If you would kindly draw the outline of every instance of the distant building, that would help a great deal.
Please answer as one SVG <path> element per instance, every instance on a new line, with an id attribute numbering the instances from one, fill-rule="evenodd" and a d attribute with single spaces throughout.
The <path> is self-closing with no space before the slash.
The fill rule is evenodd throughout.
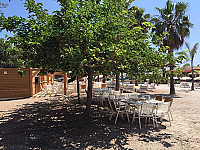
<path id="1" fill-rule="evenodd" d="M 182 70 L 183 76 L 189 77 L 192 77 L 192 72 L 191 67 L 187 67 L 183 68 L 181 68 L 183 71 Z M 200 75 L 200 66 L 198 65 L 193 67 L 194 71 L 194 77 L 199 77 Z"/>

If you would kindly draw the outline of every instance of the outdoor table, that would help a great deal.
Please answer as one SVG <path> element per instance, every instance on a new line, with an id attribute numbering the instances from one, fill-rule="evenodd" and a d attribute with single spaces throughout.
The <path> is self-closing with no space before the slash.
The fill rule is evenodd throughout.
<path id="1" fill-rule="evenodd" d="M 153 103 L 154 104 L 163 103 L 163 101 L 153 100 L 144 101 L 147 103 Z"/>
<path id="2" fill-rule="evenodd" d="M 128 100 L 133 101 L 146 101 L 147 99 L 148 98 L 140 97 L 141 98 L 134 97 L 136 98 L 131 98 Z"/>

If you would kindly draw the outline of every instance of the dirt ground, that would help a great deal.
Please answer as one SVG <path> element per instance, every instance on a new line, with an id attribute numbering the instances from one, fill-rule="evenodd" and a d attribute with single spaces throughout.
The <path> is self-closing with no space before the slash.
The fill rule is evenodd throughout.
<path id="1" fill-rule="evenodd" d="M 139 150 L 143 149 L 156 150 L 172 149 L 173 150 L 200 150 L 200 89 L 191 92 L 189 88 L 184 88 L 176 87 L 176 94 L 173 101 L 172 108 L 173 119 L 171 127 L 166 117 L 163 123 L 159 122 L 159 128 L 153 128 L 152 123 L 146 123 L 142 122 L 142 129 L 139 128 L 137 119 L 133 124 L 127 122 L 126 117 L 123 121 L 120 117 L 116 125 L 114 123 L 114 119 L 110 122 L 107 116 L 103 115 L 97 105 L 92 105 L 92 111 L 93 117 L 89 118 L 84 116 L 84 112 L 85 106 L 77 104 L 76 97 L 62 97 L 64 96 L 34 98 L 0 101 L 0 149 L 17 150 L 40 149 L 44 150 L 48 149 L 52 150 L 61 149 L 133 149 Z M 167 96 L 169 93 L 169 87 L 166 85 L 158 85 L 156 90 L 145 94 L 155 95 L 160 94 Z"/>

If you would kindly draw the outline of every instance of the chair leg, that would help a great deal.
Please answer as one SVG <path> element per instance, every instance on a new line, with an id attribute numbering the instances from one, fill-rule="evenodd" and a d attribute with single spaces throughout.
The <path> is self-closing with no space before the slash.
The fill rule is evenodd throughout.
<path id="1" fill-rule="evenodd" d="M 141 130 L 141 124 L 140 115 L 139 117 L 139 126 Z"/>
<path id="2" fill-rule="evenodd" d="M 126 109 L 126 113 L 129 124 L 130 123 L 129 116 L 127 111 Z"/>
<path id="3" fill-rule="evenodd" d="M 135 120 L 135 110 L 133 113 L 132 123 L 132 125 Z"/>
<path id="4" fill-rule="evenodd" d="M 112 113 L 111 113 L 109 118 L 110 122 L 112 118 Z"/>
<path id="5" fill-rule="evenodd" d="M 118 119 L 119 112 L 118 111 L 115 121 L 115 125 L 117 123 L 117 119 Z"/>
<path id="6" fill-rule="evenodd" d="M 173 121 L 172 113 L 173 112 L 169 111 L 170 112 L 171 120 Z"/>
<path id="7" fill-rule="evenodd" d="M 168 116 L 170 123 L 170 127 L 171 125 L 171 121 L 169 113 L 168 112 Z"/>
<path id="8" fill-rule="evenodd" d="M 152 116 L 154 128 L 155 128 L 155 126 L 154 117 Z M 149 118 L 150 118 L 150 117 L 149 116 Z"/>
<path id="9" fill-rule="evenodd" d="M 154 120 L 155 118 L 157 129 L 158 127 L 158 122 L 156 116 L 154 116 Z"/>
<path id="10" fill-rule="evenodd" d="M 161 114 L 160 122 L 161 121 L 162 123 L 163 119 L 163 114 Z"/>

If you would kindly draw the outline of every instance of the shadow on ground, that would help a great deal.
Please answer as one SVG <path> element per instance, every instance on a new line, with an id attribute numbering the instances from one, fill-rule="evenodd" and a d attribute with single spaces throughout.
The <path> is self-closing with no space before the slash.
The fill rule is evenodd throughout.
<path id="1" fill-rule="evenodd" d="M 61 100 L 58 98 L 50 98 L 45 102 L 39 102 L 32 104 L 27 105 L 8 114 L 0 119 L 0 143 L 1 149 L 87 149 L 107 149 L 111 148 L 118 149 L 126 149 L 129 141 L 128 137 L 133 136 L 138 136 L 137 140 L 132 142 L 142 141 L 146 143 L 153 142 L 157 142 L 161 143 L 165 148 L 174 146 L 166 140 L 171 138 L 171 134 L 163 134 L 159 133 L 159 130 L 163 130 L 167 127 L 161 125 L 159 129 L 154 130 L 152 124 L 146 124 L 142 123 L 143 128 L 140 131 L 137 120 L 134 124 L 129 124 L 125 118 L 125 120 L 119 119 L 116 125 L 108 120 L 108 117 L 103 116 L 99 114 L 98 107 L 93 106 L 92 110 L 93 112 L 93 118 L 84 117 L 84 107 L 81 105 L 75 104 L 76 100 Z M 151 132 L 157 132 L 157 135 L 152 136 Z"/>

